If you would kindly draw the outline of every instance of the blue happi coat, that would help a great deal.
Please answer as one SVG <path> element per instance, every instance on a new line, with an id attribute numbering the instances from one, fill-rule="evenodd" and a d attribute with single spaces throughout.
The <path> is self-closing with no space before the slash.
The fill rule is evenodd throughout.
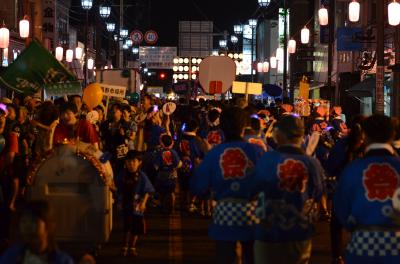
<path id="1" fill-rule="evenodd" d="M 384 147 L 367 151 L 365 158 L 356 160 L 346 167 L 340 178 L 339 183 L 334 198 L 334 209 L 338 218 L 347 229 L 353 232 L 352 237 L 347 247 L 346 263 L 400 263 L 400 194 L 398 193 L 400 182 L 400 158 L 394 156 L 393 151 L 388 144 Z"/>
<path id="2" fill-rule="evenodd" d="M 324 192 L 324 174 L 321 166 L 317 159 L 304 155 L 302 149 L 292 146 L 282 146 L 276 151 L 267 152 L 258 162 L 256 170 L 256 180 L 258 189 L 260 193 L 257 209 L 257 215 L 262 222 L 256 228 L 255 240 L 271 242 L 303 241 L 310 239 L 314 232 L 314 227 L 313 223 L 318 214 L 318 203 Z"/>
<path id="3" fill-rule="evenodd" d="M 263 152 L 262 148 L 256 145 L 241 141 L 236 141 L 215 146 L 205 157 L 203 161 L 195 171 L 191 183 L 191 189 L 193 193 L 200 196 L 209 191 L 214 192 L 217 204 L 214 210 L 212 224 L 210 225 L 209 234 L 212 239 L 226 241 L 246 241 L 253 240 L 254 226 L 256 220 L 254 212 L 255 208 L 255 203 L 250 202 L 251 198 L 255 195 L 255 187 L 254 174 L 257 161 L 262 156 Z"/>

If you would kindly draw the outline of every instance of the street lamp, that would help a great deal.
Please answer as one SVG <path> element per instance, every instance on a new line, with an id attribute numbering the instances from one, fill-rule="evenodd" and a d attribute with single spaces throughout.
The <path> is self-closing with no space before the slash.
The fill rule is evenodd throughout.
<path id="1" fill-rule="evenodd" d="M 353 22 L 357 22 L 359 21 L 360 13 L 360 3 L 355 0 L 353 0 L 353 1 L 349 3 L 349 21 Z"/>
<path id="2" fill-rule="evenodd" d="M 243 30 L 243 25 L 239 24 L 238 25 L 234 25 L 234 33 L 240 35 L 238 34 L 242 34 Z"/>
<path id="3" fill-rule="evenodd" d="M 258 0 L 258 3 L 260 7 L 265 7 L 269 6 L 270 2 L 270 0 Z"/>
<path id="4" fill-rule="evenodd" d="M 254 80 L 253 67 L 254 45 L 254 30 L 257 26 L 257 19 L 249 19 L 248 23 L 250 28 L 251 28 L 251 47 L 251 79 L 252 83 Z"/>
<path id="5" fill-rule="evenodd" d="M 219 40 L 219 46 L 222 48 L 226 48 L 227 46 L 227 41 L 225 40 Z"/>
<path id="6" fill-rule="evenodd" d="M 91 0 L 81 0 L 81 5 L 84 10 L 89 10 L 91 9 L 93 5 L 93 1 Z"/>
<path id="7" fill-rule="evenodd" d="M 23 38 L 28 38 L 29 36 L 29 19 L 28 21 L 27 16 L 23 16 L 25 17 L 21 20 L 20 19 L 19 25 L 19 29 L 20 37 Z"/>
<path id="8" fill-rule="evenodd" d="M 393 2 L 388 5 L 388 16 L 389 24 L 393 26 L 396 26 L 400 24 L 400 4 L 394 0 Z"/>
<path id="9" fill-rule="evenodd" d="M 128 30 L 126 29 L 120 29 L 120 37 L 123 38 L 127 38 L 128 34 Z"/>
<path id="10" fill-rule="evenodd" d="M 134 42 L 130 39 L 127 39 L 125 42 L 125 43 L 128 47 L 132 47 L 133 43 Z"/>
<path id="11" fill-rule="evenodd" d="M 99 13 L 102 18 L 108 18 L 110 16 L 111 12 L 111 6 L 105 5 L 100 5 L 99 8 Z"/>
<path id="12" fill-rule="evenodd" d="M 109 24 L 107 21 L 106 26 L 108 32 L 113 32 L 115 29 L 115 23 L 110 22 Z"/>
<path id="13" fill-rule="evenodd" d="M 238 42 L 238 37 L 237 37 L 233 35 L 232 35 L 230 39 L 233 44 L 237 44 Z"/>
<path id="14" fill-rule="evenodd" d="M 137 47 L 133 47 L 132 49 L 132 53 L 136 55 L 139 53 L 139 48 Z"/>

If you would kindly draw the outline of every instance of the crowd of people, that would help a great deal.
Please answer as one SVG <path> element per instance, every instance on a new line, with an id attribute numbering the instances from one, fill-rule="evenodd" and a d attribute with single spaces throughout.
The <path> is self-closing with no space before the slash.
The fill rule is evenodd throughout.
<path id="1" fill-rule="evenodd" d="M 351 117 L 346 121 L 340 106 L 329 108 L 319 105 L 312 106 L 313 112 L 310 117 L 301 117 L 293 112 L 293 105 L 278 100 L 272 105 L 267 106 L 260 102 L 248 104 L 242 97 L 232 101 L 178 100 L 175 113 L 164 113 L 162 107 L 166 101 L 144 94 L 139 102 L 118 101 L 111 103 L 108 109 L 102 104 L 89 110 L 79 95 L 43 102 L 32 97 L 10 99 L 2 98 L 0 108 L 0 237 L 4 254 L 0 263 L 13 263 L 15 259 L 25 260 L 38 258 L 45 262 L 55 258 L 70 259 L 57 250 L 49 235 L 48 207 L 42 202 L 25 201 L 25 193 L 28 183 L 27 179 L 30 166 L 59 144 L 87 143 L 104 152 L 107 159 L 111 162 L 114 174 L 113 191 L 116 204 L 122 212 L 125 239 L 122 243 L 122 255 L 137 255 L 136 242 L 145 232 L 144 214 L 148 205 L 157 206 L 162 213 L 169 214 L 178 210 L 212 219 L 208 235 L 216 241 L 217 263 L 234 263 L 240 246 L 244 263 L 309 263 L 316 221 L 330 221 L 333 263 L 360 263 L 400 263 L 398 234 L 400 222 L 400 160 L 397 156 L 400 148 L 400 122 L 381 115 Z M 22 212 L 19 228 L 27 244 L 9 247 L 11 218 L 16 211 Z M 344 229 L 351 232 L 351 239 L 346 243 Z M 46 233 L 46 241 L 37 238 Z M 34 238 L 42 243 L 34 243 Z"/>

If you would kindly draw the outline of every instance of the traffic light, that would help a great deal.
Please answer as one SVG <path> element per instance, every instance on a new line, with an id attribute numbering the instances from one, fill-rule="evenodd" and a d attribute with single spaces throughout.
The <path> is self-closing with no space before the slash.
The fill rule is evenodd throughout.
<path id="1" fill-rule="evenodd" d="M 162 71 L 159 75 L 159 79 L 164 80 L 166 76 L 167 75 L 163 72 Z"/>

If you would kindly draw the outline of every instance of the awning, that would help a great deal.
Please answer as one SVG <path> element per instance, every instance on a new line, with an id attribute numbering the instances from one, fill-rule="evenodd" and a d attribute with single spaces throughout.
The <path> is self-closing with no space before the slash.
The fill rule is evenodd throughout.
<path id="1" fill-rule="evenodd" d="M 359 83 L 351 87 L 350 89 L 346 90 L 349 96 L 358 97 L 362 98 L 363 97 L 374 97 L 375 90 L 376 84 L 376 79 L 374 78 L 367 78 L 365 79 Z"/>

